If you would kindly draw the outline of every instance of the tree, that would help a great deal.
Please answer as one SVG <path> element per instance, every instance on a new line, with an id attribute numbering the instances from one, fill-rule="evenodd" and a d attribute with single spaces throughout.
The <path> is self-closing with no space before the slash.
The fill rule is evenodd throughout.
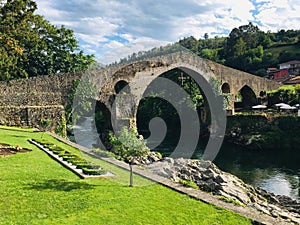
<path id="1" fill-rule="evenodd" d="M 193 53 L 198 54 L 198 43 L 197 38 L 196 40 L 193 36 L 189 36 L 191 37 L 185 38 L 184 39 L 179 41 L 179 44 L 184 47 L 192 51 Z"/>
<path id="2" fill-rule="evenodd" d="M 253 25 L 251 22 L 247 25 L 243 25 L 238 28 L 234 28 L 229 35 L 225 49 L 227 54 L 227 57 L 234 57 L 237 55 L 236 52 L 236 45 L 240 45 L 242 41 L 245 45 L 245 50 L 248 50 L 252 48 L 256 48 L 258 46 L 259 40 L 259 35 L 258 35 L 260 31 L 258 27 Z"/>
<path id="3" fill-rule="evenodd" d="M 128 129 L 127 127 L 123 127 L 118 138 L 114 135 L 115 134 L 110 133 L 110 141 L 114 148 L 126 163 L 128 163 L 130 168 L 130 185 L 132 188 L 133 184 L 133 175 L 132 166 L 135 162 L 136 158 L 146 155 L 150 150 L 149 149 L 146 145 L 146 143 L 138 134 L 136 130 L 137 129 Z"/>
<path id="4" fill-rule="evenodd" d="M 89 65 L 95 62 L 93 55 L 84 55 L 79 48 L 78 42 L 74 36 L 74 32 L 62 26 L 59 28 L 52 25 L 40 15 L 33 14 L 37 8 L 37 4 L 32 0 L 0 0 L 0 62 L 0 80 L 8 80 L 16 78 L 24 78 L 34 76 L 83 70 L 87 69 Z"/>

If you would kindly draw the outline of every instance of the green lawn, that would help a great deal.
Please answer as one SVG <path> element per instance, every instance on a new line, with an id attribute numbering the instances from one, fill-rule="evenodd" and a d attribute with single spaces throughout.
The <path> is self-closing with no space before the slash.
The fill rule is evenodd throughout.
<path id="1" fill-rule="evenodd" d="M 226 210 L 215 207 L 174 191 L 170 189 L 137 176 L 133 177 L 136 186 L 132 188 L 128 186 L 128 172 L 102 161 L 99 162 L 102 167 L 116 174 L 116 178 L 104 179 L 94 179 L 82 180 L 53 160 L 40 150 L 26 141 L 30 138 L 41 138 L 41 133 L 25 130 L 0 127 L 0 142 L 29 148 L 34 151 L 27 153 L 20 153 L 4 158 L 0 158 L 0 224 L 40 224 L 70 224 L 74 225 L 109 224 L 123 225 L 128 224 L 225 224 L 251 224 L 250 220 Z M 45 134 L 44 138 L 65 147 L 71 148 Z"/>

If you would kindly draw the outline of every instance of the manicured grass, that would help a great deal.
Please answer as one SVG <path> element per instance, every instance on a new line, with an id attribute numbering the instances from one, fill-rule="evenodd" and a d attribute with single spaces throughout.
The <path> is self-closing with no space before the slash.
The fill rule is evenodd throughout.
<path id="1" fill-rule="evenodd" d="M 215 207 L 174 191 L 170 189 L 137 176 L 134 177 L 134 187 L 128 187 L 128 181 L 129 173 L 103 161 L 97 161 L 103 168 L 116 174 L 116 178 L 104 179 L 94 179 L 82 180 L 74 174 L 49 157 L 42 151 L 26 141 L 30 138 L 40 138 L 42 134 L 31 130 L 23 131 L 19 129 L 4 129 L 0 126 L 0 142 L 32 149 L 34 151 L 27 153 L 20 153 L 4 158 L 0 158 L 0 224 L 52 224 L 76 224 L 80 225 L 103 224 L 197 224 L 251 224 L 250 220 L 226 210 Z M 44 138 L 70 150 L 80 152 L 64 144 L 45 134 Z"/>

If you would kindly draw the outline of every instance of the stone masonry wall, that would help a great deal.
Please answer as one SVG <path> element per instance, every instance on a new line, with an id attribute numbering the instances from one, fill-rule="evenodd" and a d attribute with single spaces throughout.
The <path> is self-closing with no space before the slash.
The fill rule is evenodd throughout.
<path id="1" fill-rule="evenodd" d="M 68 74 L 59 74 L 46 76 L 42 76 L 25 79 L 15 80 L 8 82 L 0 82 L 0 106 L 6 106 L 10 105 L 17 106 L 23 106 L 27 105 L 34 106 L 65 105 L 66 103 L 67 97 L 71 90 L 72 86 L 74 80 L 79 79 L 83 75 L 80 73 L 72 73 Z"/>
<path id="2" fill-rule="evenodd" d="M 0 106 L 0 125 L 14 126 L 29 127 L 35 127 L 40 128 L 40 123 L 42 119 L 48 119 L 52 121 L 52 124 L 50 125 L 50 129 L 55 129 L 56 126 L 63 121 L 65 111 L 64 110 L 63 106 L 20 106 L 22 107 L 14 106 Z"/>
<path id="3" fill-rule="evenodd" d="M 67 99 L 73 86 L 73 81 L 80 78 L 83 75 L 80 73 L 72 73 L 68 74 L 60 74 L 45 76 L 35 77 L 27 79 L 13 80 L 9 82 L 0 82 L 0 124 L 2 125 L 28 127 L 40 127 L 41 120 L 47 119 L 52 121 L 50 128 L 52 130 L 59 124 L 64 121 L 65 113 L 64 107 L 67 103 Z"/>

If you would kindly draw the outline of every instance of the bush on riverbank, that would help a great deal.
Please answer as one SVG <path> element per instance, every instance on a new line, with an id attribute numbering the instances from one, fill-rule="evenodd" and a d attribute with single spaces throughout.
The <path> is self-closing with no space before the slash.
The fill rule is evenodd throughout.
<path id="1" fill-rule="evenodd" d="M 259 115 L 240 115 L 228 117 L 227 121 L 226 140 L 236 144 L 245 146 L 252 149 L 288 149 L 293 148 L 300 149 L 300 140 L 298 139 L 298 135 L 300 131 L 300 118 L 295 116 L 281 116 L 275 117 Z"/>

